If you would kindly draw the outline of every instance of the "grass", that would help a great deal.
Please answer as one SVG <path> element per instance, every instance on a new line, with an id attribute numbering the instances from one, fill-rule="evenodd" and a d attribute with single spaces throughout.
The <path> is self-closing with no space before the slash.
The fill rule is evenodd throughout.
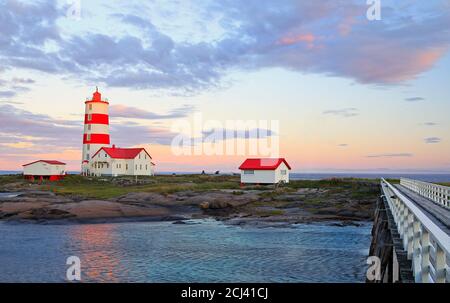
<path id="1" fill-rule="evenodd" d="M 137 180 L 145 182 L 144 184 L 122 185 L 116 182 L 121 180 L 132 182 L 133 178 L 87 178 L 79 176 L 71 175 L 62 180 L 57 182 L 48 183 L 47 185 L 51 191 L 61 194 L 76 195 L 95 198 L 106 199 L 124 195 L 131 192 L 153 192 L 163 194 L 168 194 L 183 191 L 192 191 L 199 192 L 222 189 L 240 189 L 238 179 L 231 181 L 229 176 L 201 176 L 197 175 L 167 176 L 142 177 Z"/>
<path id="2" fill-rule="evenodd" d="M 132 192 L 153 192 L 167 195 L 173 193 L 181 191 L 190 191 L 199 192 L 228 189 L 233 191 L 234 196 L 244 194 L 240 185 L 240 177 L 237 175 L 163 175 L 148 177 L 138 177 L 139 184 L 135 184 L 135 177 L 102 177 L 98 178 L 92 177 L 84 177 L 77 175 L 68 175 L 63 180 L 55 182 L 44 181 L 41 185 L 34 184 L 38 189 L 49 190 L 62 195 L 76 195 L 90 198 L 105 199 L 117 197 Z M 294 192 L 301 188 L 315 188 L 328 189 L 330 192 L 335 193 L 346 190 L 351 190 L 355 198 L 367 195 L 368 191 L 368 183 L 378 184 L 379 180 L 345 178 L 343 179 L 313 180 L 293 180 L 279 188 L 275 189 L 273 185 L 263 185 L 245 186 L 246 190 L 253 189 L 264 190 L 260 197 L 273 198 L 279 195 Z M 0 177 L 0 191 L 3 186 L 9 183 L 21 182 L 23 186 L 28 186 L 28 181 L 24 180 L 21 175 L 6 175 Z"/>

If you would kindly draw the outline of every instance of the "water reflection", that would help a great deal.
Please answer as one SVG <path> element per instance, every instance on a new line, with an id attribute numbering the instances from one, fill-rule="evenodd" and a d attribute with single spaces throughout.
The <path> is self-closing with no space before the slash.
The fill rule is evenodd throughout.
<path id="1" fill-rule="evenodd" d="M 137 222 L 108 224 L 56 225 L 22 224 L 0 224 L 0 282 L 65 282 L 66 257 L 77 256 L 81 259 L 82 282 L 251 282 L 363 282 L 365 277 L 367 250 L 370 244 L 370 224 L 359 227 L 340 227 L 310 224 L 306 225 L 301 224 L 288 228 L 260 228 L 227 226 L 212 220 L 199 220 L 190 224 L 173 224 L 169 222 Z"/>
<path id="2" fill-rule="evenodd" d="M 77 254 L 81 261 L 82 281 L 98 281 L 119 282 L 119 277 L 123 268 L 121 265 L 119 257 L 116 252 L 121 250 L 118 249 L 119 241 L 117 234 L 117 225 L 113 224 L 90 224 L 88 225 L 77 225 L 72 228 L 69 233 L 71 249 Z"/>

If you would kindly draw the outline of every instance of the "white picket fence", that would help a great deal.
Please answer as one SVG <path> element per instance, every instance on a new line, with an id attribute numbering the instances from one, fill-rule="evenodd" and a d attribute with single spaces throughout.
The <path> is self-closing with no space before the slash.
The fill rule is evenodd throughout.
<path id="1" fill-rule="evenodd" d="M 437 225 L 419 208 L 407 197 L 390 184 L 386 180 L 382 179 L 381 184 L 384 196 L 385 196 L 403 242 L 404 249 L 407 253 L 409 260 L 412 260 L 413 271 L 414 277 L 416 282 L 430 282 L 443 283 L 450 282 L 450 236 Z M 416 183 L 409 182 L 410 186 L 418 186 Z M 419 187 L 415 188 L 419 191 Z"/>
<path id="2" fill-rule="evenodd" d="M 404 178 L 401 177 L 400 184 L 424 197 L 425 197 L 442 206 L 446 208 L 450 209 L 450 187 L 435 184 L 421 181 Z"/>

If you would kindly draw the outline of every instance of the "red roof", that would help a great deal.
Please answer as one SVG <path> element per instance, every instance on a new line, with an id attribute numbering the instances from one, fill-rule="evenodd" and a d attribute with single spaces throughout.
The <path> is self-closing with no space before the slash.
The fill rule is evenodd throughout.
<path id="1" fill-rule="evenodd" d="M 254 158 L 252 159 L 246 159 L 239 167 L 240 170 L 275 170 L 282 163 L 283 163 L 289 168 L 287 169 L 291 169 L 290 165 L 287 162 L 284 158 Z"/>
<path id="2" fill-rule="evenodd" d="M 26 166 L 39 162 L 43 162 L 53 165 L 65 165 L 67 164 L 56 160 L 38 160 L 27 164 L 25 164 L 21 166 Z"/>
<path id="3" fill-rule="evenodd" d="M 114 147 L 103 147 L 98 150 L 93 156 L 92 158 L 96 156 L 101 150 L 104 150 L 111 158 L 120 159 L 134 159 L 143 149 L 147 155 L 152 159 L 149 153 L 143 148 L 119 148 L 112 146 Z"/>

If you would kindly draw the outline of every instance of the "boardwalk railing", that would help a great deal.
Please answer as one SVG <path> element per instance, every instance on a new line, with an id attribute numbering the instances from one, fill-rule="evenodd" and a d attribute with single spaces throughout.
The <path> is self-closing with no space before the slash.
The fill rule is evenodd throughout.
<path id="1" fill-rule="evenodd" d="M 412 261 L 412 268 L 414 276 L 416 282 L 432 282 L 443 283 L 450 282 L 450 236 L 440 227 L 434 222 L 407 197 L 382 178 L 381 185 L 383 193 L 387 201 L 399 233 L 403 241 L 403 246 L 408 255 L 408 259 Z"/>
<path id="2" fill-rule="evenodd" d="M 424 197 L 425 197 L 442 206 L 446 208 L 450 209 L 450 187 L 435 184 L 421 181 L 404 178 L 401 177 L 400 184 Z"/>

